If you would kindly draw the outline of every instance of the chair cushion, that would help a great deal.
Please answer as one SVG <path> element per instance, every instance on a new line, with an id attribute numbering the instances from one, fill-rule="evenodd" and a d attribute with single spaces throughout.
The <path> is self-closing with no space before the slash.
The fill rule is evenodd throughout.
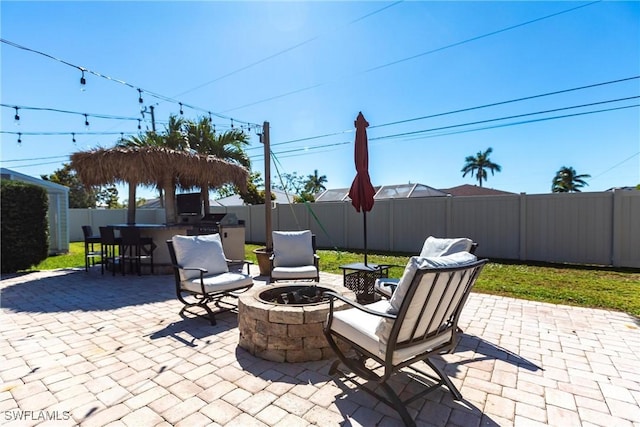
<path id="1" fill-rule="evenodd" d="M 398 284 L 400 279 L 390 278 L 377 278 L 374 284 L 374 290 L 380 294 L 385 296 L 389 299 L 392 295 L 394 290 Z"/>
<path id="2" fill-rule="evenodd" d="M 378 325 L 388 319 L 386 319 L 353 308 L 334 312 L 331 329 L 340 335 L 353 342 L 359 345 L 371 353 L 384 358 L 387 350 L 386 343 L 381 340 L 377 333 Z M 416 345 L 394 350 L 392 361 L 393 364 L 397 364 L 408 359 L 445 343 L 451 339 L 451 333 L 446 333 L 429 340 L 420 343 Z M 389 305 L 389 300 L 383 300 L 367 305 L 367 308 L 380 312 L 388 311 Z"/>
<path id="3" fill-rule="evenodd" d="M 271 275 L 272 279 L 279 279 L 283 280 L 290 279 L 307 279 L 305 278 L 313 279 L 318 276 L 318 271 L 314 265 L 307 265 L 309 266 L 293 267 L 276 267 L 272 269 Z"/>
<path id="4" fill-rule="evenodd" d="M 405 269 L 396 289 L 393 294 L 390 300 L 391 309 L 390 313 L 396 314 L 399 310 L 405 296 L 417 270 L 453 267 L 461 266 L 475 262 L 477 260 L 476 256 L 466 252 L 459 252 L 446 256 L 426 257 L 411 257 Z"/>
<path id="5" fill-rule="evenodd" d="M 449 255 L 458 252 L 467 252 L 471 249 L 473 242 L 467 238 L 437 238 L 430 235 L 425 241 L 419 257 L 436 257 Z"/>
<path id="6" fill-rule="evenodd" d="M 417 271 L 422 270 L 432 270 L 431 274 L 425 274 L 414 297 L 416 301 L 421 301 L 409 307 L 401 329 L 398 335 L 398 341 L 401 342 L 409 338 L 415 326 L 415 322 L 426 303 L 426 313 L 433 312 L 440 301 L 439 297 L 435 296 L 427 301 L 427 297 L 432 287 L 443 293 L 449 279 L 449 275 L 441 275 L 434 284 L 438 268 L 458 267 L 473 263 L 478 259 L 468 252 L 460 252 L 444 257 L 432 257 L 428 258 L 412 257 L 407 265 L 397 288 L 391 297 L 387 312 L 397 314 Z M 386 344 L 390 335 L 394 320 L 388 319 L 382 319 L 377 326 L 376 333 L 382 344 Z M 436 329 L 441 325 L 420 325 L 420 330 L 430 327 L 430 332 Z M 453 307 L 445 307 L 449 311 Z"/>
<path id="7" fill-rule="evenodd" d="M 294 267 L 312 265 L 314 264 L 314 256 L 312 240 L 312 234 L 310 230 L 302 231 L 276 231 L 272 232 L 273 242 L 274 267 Z"/>
<path id="8" fill-rule="evenodd" d="M 225 291 L 230 291 L 243 288 L 252 285 L 253 283 L 251 276 L 234 272 L 225 272 L 218 274 L 204 276 L 203 281 L 205 288 L 205 292 L 209 293 Z M 181 281 L 181 287 L 196 293 L 202 293 L 199 277 L 192 279 Z"/>
<path id="9" fill-rule="evenodd" d="M 207 270 L 207 274 L 211 275 L 228 272 L 228 268 L 219 233 L 209 235 L 191 236 L 175 235 L 172 239 L 177 261 L 182 267 L 203 268 Z M 180 276 L 183 281 L 193 278 L 199 278 L 200 274 L 198 270 L 184 270 L 180 269 Z"/>

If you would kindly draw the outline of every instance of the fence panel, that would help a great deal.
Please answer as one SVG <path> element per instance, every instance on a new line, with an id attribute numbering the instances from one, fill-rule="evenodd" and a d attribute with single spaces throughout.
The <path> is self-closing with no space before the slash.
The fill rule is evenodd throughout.
<path id="1" fill-rule="evenodd" d="M 483 257 L 538 261 L 609 265 L 640 268 L 640 191 L 617 191 L 588 193 L 457 197 L 442 197 L 384 200 L 376 201 L 373 210 L 367 214 L 368 250 L 376 250 L 418 253 L 426 236 L 451 237 L 467 236 L 479 243 L 478 254 Z M 362 250 L 364 243 L 363 216 L 347 202 L 322 203 L 286 205 L 281 203 L 271 210 L 273 230 L 311 229 L 320 247 L 333 247 Z M 82 241 L 81 225 L 89 224 L 95 229 L 102 225 L 126 222 L 126 210 L 69 209 L 70 241 Z M 234 213 L 245 222 L 245 237 L 247 242 L 265 242 L 264 205 L 211 208 L 214 213 Z M 164 219 L 164 210 L 139 209 L 136 214 L 137 222 L 162 223 Z"/>

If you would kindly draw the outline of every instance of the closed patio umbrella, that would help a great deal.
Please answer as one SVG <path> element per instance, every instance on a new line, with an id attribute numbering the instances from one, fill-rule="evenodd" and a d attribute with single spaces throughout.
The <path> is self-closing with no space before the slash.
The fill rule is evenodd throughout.
<path id="1" fill-rule="evenodd" d="M 352 203 L 356 210 L 363 213 L 364 237 L 364 264 L 367 265 L 367 236 L 366 213 L 372 209 L 374 202 L 375 189 L 372 186 L 368 170 L 368 143 L 366 129 L 369 125 L 360 111 L 354 123 L 356 128 L 354 156 L 356 171 L 356 175 L 350 188 L 349 193 Z"/>

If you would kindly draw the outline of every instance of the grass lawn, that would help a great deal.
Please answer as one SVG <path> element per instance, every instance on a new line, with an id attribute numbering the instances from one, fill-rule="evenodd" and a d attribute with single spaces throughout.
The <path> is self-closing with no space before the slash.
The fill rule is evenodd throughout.
<path id="1" fill-rule="evenodd" d="M 537 265 L 495 261 L 486 265 L 475 286 L 474 291 L 484 293 L 537 301 L 586 307 L 607 309 L 624 312 L 640 317 L 640 269 L 616 269 L 604 267 L 557 265 L 543 264 Z M 49 257 L 31 270 L 44 270 L 73 267 L 84 267 L 84 247 L 82 242 L 71 242 L 69 254 Z M 363 261 L 363 255 L 359 253 L 328 250 L 319 250 L 321 271 L 342 275 L 339 265 Z M 409 254 L 369 254 L 368 259 L 371 263 L 387 264 L 397 266 L 390 269 L 390 277 L 400 277 L 409 258 Z M 247 259 L 257 262 L 252 250 L 260 246 L 247 244 L 245 250 Z"/>

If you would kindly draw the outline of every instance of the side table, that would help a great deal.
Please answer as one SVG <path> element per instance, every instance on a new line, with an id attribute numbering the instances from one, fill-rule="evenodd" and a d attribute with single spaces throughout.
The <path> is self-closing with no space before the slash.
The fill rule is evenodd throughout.
<path id="1" fill-rule="evenodd" d="M 342 265 L 338 267 L 343 270 L 344 286 L 353 291 L 356 295 L 358 303 L 368 303 L 375 301 L 375 296 L 374 285 L 377 278 L 387 278 L 390 265 L 378 264 L 351 263 L 353 264 Z"/>

